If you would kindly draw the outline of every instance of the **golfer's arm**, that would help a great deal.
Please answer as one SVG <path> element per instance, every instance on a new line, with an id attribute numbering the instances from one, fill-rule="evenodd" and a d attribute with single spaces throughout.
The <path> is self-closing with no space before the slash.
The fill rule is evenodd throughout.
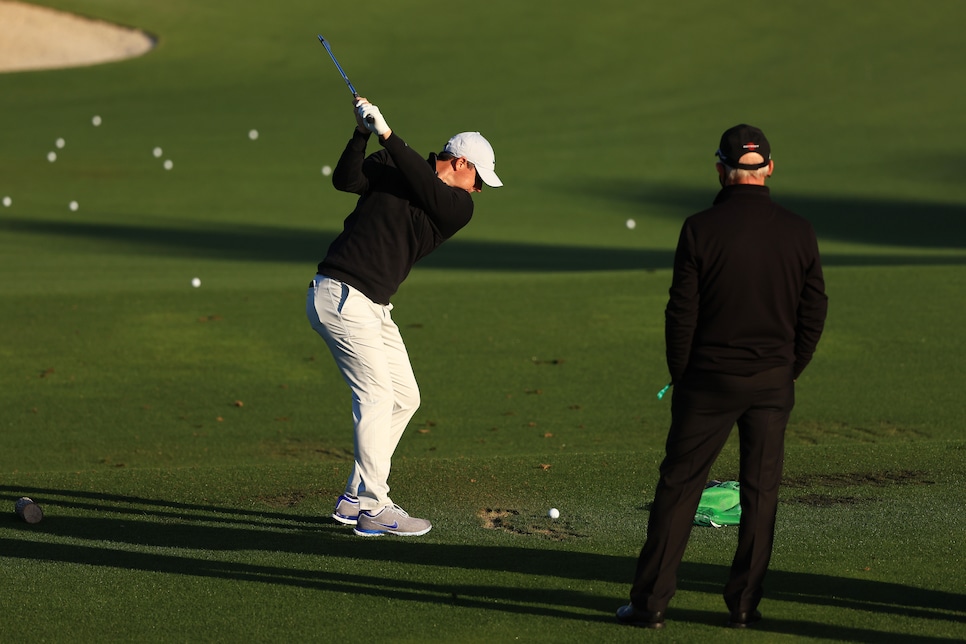
<path id="1" fill-rule="evenodd" d="M 332 184 L 338 190 L 362 195 L 368 189 L 368 181 L 362 170 L 365 157 L 366 147 L 370 134 L 367 130 L 361 132 L 356 127 L 352 137 L 347 144 L 332 174 Z"/>
<path id="2" fill-rule="evenodd" d="M 816 247 L 813 263 L 808 271 L 798 307 L 795 343 L 795 352 L 794 377 L 797 378 L 804 370 L 810 362 L 823 332 L 827 314 L 828 300 L 825 290 L 824 277 Z"/>
<path id="3" fill-rule="evenodd" d="M 672 382 L 677 383 L 683 376 L 689 362 L 698 316 L 698 279 L 697 268 L 693 260 L 690 230 L 685 226 L 682 230 L 676 251 L 669 298 L 665 313 L 665 328 L 666 358 Z"/>
<path id="4" fill-rule="evenodd" d="M 411 148 L 399 136 L 392 135 L 381 138 L 381 142 L 392 157 L 396 165 L 406 178 L 412 189 L 419 203 L 444 238 L 449 238 L 469 222 L 473 212 L 473 202 L 468 192 L 452 188 L 439 180 L 430 164 L 417 152 Z"/>

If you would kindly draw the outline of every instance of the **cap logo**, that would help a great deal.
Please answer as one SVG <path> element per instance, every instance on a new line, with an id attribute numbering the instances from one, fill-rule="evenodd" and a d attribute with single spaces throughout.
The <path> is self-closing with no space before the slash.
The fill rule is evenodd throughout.
<path id="1" fill-rule="evenodd" d="M 744 149 L 753 151 L 758 149 L 761 146 L 757 144 L 752 142 L 753 143 L 747 143 L 742 146 Z"/>

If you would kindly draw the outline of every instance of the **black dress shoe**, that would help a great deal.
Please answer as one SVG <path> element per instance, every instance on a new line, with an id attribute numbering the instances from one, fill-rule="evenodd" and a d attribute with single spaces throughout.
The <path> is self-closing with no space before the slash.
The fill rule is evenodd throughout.
<path id="1" fill-rule="evenodd" d="M 662 629 L 665 625 L 665 620 L 663 611 L 646 611 L 637 609 L 633 604 L 630 603 L 619 608 L 616 613 L 617 620 L 622 624 L 652 629 Z"/>
<path id="2" fill-rule="evenodd" d="M 761 620 L 763 615 L 757 610 L 749 612 L 739 612 L 731 613 L 728 625 L 729 628 L 749 628 Z"/>

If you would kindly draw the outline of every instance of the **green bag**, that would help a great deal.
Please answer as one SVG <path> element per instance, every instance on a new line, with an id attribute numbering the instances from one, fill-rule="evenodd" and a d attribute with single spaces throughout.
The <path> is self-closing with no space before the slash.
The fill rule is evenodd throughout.
<path id="1" fill-rule="evenodd" d="M 694 525 L 717 528 L 730 525 L 736 525 L 740 523 L 741 512 L 739 492 L 739 483 L 735 481 L 711 481 L 702 493 L 694 520 Z"/>

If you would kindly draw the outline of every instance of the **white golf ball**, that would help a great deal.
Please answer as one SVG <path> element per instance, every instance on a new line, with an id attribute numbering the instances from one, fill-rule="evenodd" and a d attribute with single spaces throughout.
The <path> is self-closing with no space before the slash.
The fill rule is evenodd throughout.
<path id="1" fill-rule="evenodd" d="M 200 287 L 201 283 L 201 280 L 197 277 L 196 277 L 191 280 L 191 285 L 196 288 Z"/>
<path id="2" fill-rule="evenodd" d="M 626 222 L 626 227 L 629 229 L 633 229 L 636 227 L 636 223 L 634 219 L 628 219 Z"/>
<path id="3" fill-rule="evenodd" d="M 58 138 L 55 142 L 56 148 L 60 149 L 64 148 L 66 143 L 64 138 Z"/>
<path id="4" fill-rule="evenodd" d="M 49 151 L 47 155 L 47 160 L 52 163 L 57 160 L 57 153 L 53 151 Z"/>
<path id="5" fill-rule="evenodd" d="M 2 202 L 4 207 L 10 207 L 12 203 L 12 199 L 8 196 L 4 196 Z"/>
<path id="6" fill-rule="evenodd" d="M 248 135 L 250 139 L 254 141 L 258 138 L 259 134 L 257 130 L 253 129 L 249 131 Z"/>
<path id="7" fill-rule="evenodd" d="M 332 170 L 330 166 L 326 165 L 322 167 L 321 171 L 323 175 L 328 176 L 331 174 Z"/>
<path id="8" fill-rule="evenodd" d="M 99 115 L 95 115 L 94 117 L 93 115 L 92 122 L 93 126 L 97 127 L 101 125 L 102 121 L 101 117 Z"/>
<path id="9" fill-rule="evenodd" d="M 559 510 L 556 508 L 552 508 L 548 511 L 548 515 L 550 519 L 555 519 L 559 518 L 560 514 Z"/>
<path id="10" fill-rule="evenodd" d="M 163 165 L 165 170 L 171 170 L 173 167 L 173 162 L 169 159 L 165 161 Z"/>
<path id="11" fill-rule="evenodd" d="M 77 211 L 79 207 L 79 205 L 77 201 L 76 200 L 72 200 L 69 204 L 69 209 L 72 211 Z"/>
<path id="12" fill-rule="evenodd" d="M 152 153 L 155 158 L 159 158 L 163 155 L 163 151 L 161 147 L 155 147 L 152 152 Z"/>

